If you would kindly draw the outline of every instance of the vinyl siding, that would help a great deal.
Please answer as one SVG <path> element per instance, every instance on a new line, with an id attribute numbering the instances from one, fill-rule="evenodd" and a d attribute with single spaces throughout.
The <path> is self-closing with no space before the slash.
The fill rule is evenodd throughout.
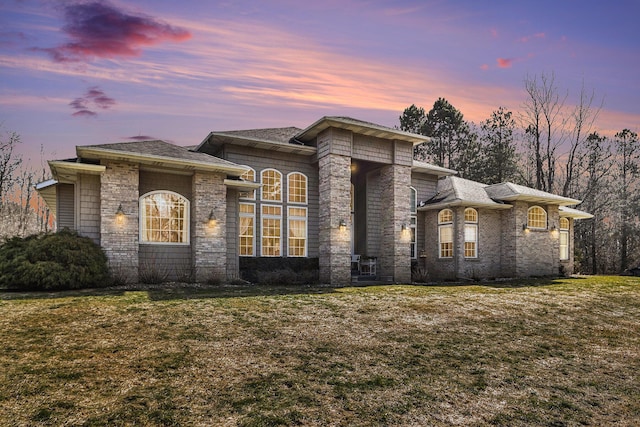
<path id="1" fill-rule="evenodd" d="M 72 230 L 76 230 L 75 217 L 75 186 L 72 184 L 58 184 L 57 191 L 57 204 L 58 202 L 57 211 L 57 230 L 62 230 L 66 228 Z"/>
<path id="2" fill-rule="evenodd" d="M 96 243 L 100 244 L 100 177 L 97 175 L 79 175 L 78 180 L 78 186 L 80 195 L 79 206 L 79 218 L 78 231 L 81 235 L 89 237 Z"/>

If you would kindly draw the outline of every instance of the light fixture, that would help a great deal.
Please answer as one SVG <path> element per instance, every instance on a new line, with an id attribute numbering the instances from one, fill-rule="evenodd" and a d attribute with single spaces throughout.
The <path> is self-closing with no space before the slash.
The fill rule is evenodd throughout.
<path id="1" fill-rule="evenodd" d="M 208 217 L 208 225 L 212 227 L 213 226 L 216 224 L 217 219 L 212 209 Z"/>
<path id="2" fill-rule="evenodd" d="M 117 210 L 116 211 L 115 215 L 116 217 L 116 221 L 118 224 L 122 224 L 124 222 L 125 214 L 122 207 L 121 203 L 120 203 Z"/>
<path id="3" fill-rule="evenodd" d="M 341 221 L 340 219 L 339 226 L 340 230 L 345 230 L 347 225 L 345 220 L 343 218 Z"/>
<path id="4" fill-rule="evenodd" d="M 559 232 L 556 226 L 555 225 L 551 227 L 550 233 L 553 238 L 557 238 L 559 236 Z"/>
<path id="5" fill-rule="evenodd" d="M 523 231 L 528 232 L 529 232 L 529 228 L 527 224 L 525 222 L 522 227 Z"/>
<path id="6" fill-rule="evenodd" d="M 403 232 L 408 230 L 407 224 L 405 223 L 403 223 L 401 227 L 401 229 Z"/>

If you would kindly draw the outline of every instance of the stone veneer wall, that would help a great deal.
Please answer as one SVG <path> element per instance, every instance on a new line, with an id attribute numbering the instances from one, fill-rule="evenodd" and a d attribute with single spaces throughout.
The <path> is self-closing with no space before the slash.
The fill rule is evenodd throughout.
<path id="1" fill-rule="evenodd" d="M 548 227 L 544 230 L 531 230 L 526 232 L 522 230 L 522 224 L 527 224 L 527 218 L 528 208 L 534 205 L 524 202 L 515 202 L 514 207 L 516 218 L 516 226 L 520 225 L 520 230 L 518 234 L 516 252 L 516 277 L 544 276 L 554 276 L 559 274 L 559 238 L 552 236 L 550 230 L 552 226 L 558 227 L 558 206 L 552 205 L 539 205 L 547 211 L 547 221 Z"/>
<path id="2" fill-rule="evenodd" d="M 482 278 L 492 278 L 501 277 L 501 211 L 488 209 L 475 209 L 478 213 L 478 227 L 477 258 L 464 258 L 464 227 L 465 223 L 464 218 L 465 207 L 459 207 L 454 209 L 455 221 L 459 222 L 460 226 L 456 228 L 456 243 L 455 248 L 458 259 L 458 267 L 457 276 L 463 278 L 477 279 Z"/>
<path id="3" fill-rule="evenodd" d="M 227 261 L 226 208 L 227 195 L 224 182 L 225 175 L 217 173 L 209 173 L 195 171 L 192 180 L 191 220 L 191 244 L 193 265 L 197 282 L 205 282 L 211 280 L 225 280 L 227 275 L 226 266 Z M 216 220 L 213 226 L 207 221 L 212 210 Z"/>
<path id="4" fill-rule="evenodd" d="M 409 189 L 411 182 L 411 170 L 410 166 L 399 165 L 395 164 L 382 167 L 380 173 L 380 199 L 384 207 L 381 212 L 380 222 L 381 226 L 381 241 L 378 273 L 379 277 L 391 276 L 393 281 L 409 283 L 411 279 L 410 237 L 408 231 L 403 233 L 402 228 L 403 223 L 408 226 L 410 222 L 410 196 Z"/>
<path id="5" fill-rule="evenodd" d="M 101 177 L 100 190 L 100 221 L 101 244 L 109 260 L 110 266 L 114 274 L 127 281 L 138 282 L 138 242 L 139 236 L 138 232 L 139 222 L 138 203 L 139 169 L 137 164 L 113 161 L 105 163 L 106 169 Z M 116 212 L 121 203 L 125 215 L 122 224 L 116 223 Z"/>

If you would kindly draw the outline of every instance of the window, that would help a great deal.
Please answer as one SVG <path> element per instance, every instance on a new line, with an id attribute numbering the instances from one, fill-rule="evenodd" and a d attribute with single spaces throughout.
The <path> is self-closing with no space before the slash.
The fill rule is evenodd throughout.
<path id="1" fill-rule="evenodd" d="M 288 256 L 293 257 L 305 257 L 307 254 L 307 208 L 301 207 L 288 207 Z"/>
<path id="2" fill-rule="evenodd" d="M 276 170 L 272 169 L 267 169 L 262 171 L 261 176 L 261 182 L 262 186 L 261 199 L 268 201 L 282 201 L 282 190 L 281 186 L 282 178 L 282 174 Z"/>
<path id="3" fill-rule="evenodd" d="M 249 168 L 246 172 L 241 175 L 240 178 L 246 181 L 253 182 L 255 182 L 255 171 L 253 168 Z M 250 199 L 255 199 L 255 190 L 249 190 L 245 191 L 241 191 L 239 194 L 240 199 L 241 198 Z"/>
<path id="4" fill-rule="evenodd" d="M 465 214 L 464 241 L 464 258 L 477 258 L 478 227 L 478 214 L 476 210 L 471 208 L 466 208 L 464 214 Z"/>
<path id="5" fill-rule="evenodd" d="M 296 203 L 307 204 L 307 177 L 303 174 L 296 172 L 292 172 L 287 176 L 288 180 L 288 197 L 287 199 L 289 203 Z"/>
<path id="6" fill-rule="evenodd" d="M 281 256 L 281 235 L 282 229 L 281 225 L 282 219 L 282 206 L 262 205 L 261 209 L 262 215 L 262 239 L 261 252 L 262 256 Z"/>
<path id="7" fill-rule="evenodd" d="M 453 213 L 450 209 L 446 209 L 439 212 L 438 216 L 438 220 L 439 252 L 439 258 L 453 258 Z"/>
<path id="8" fill-rule="evenodd" d="M 569 228 L 570 224 L 568 218 L 560 218 L 559 224 L 560 234 L 559 232 L 560 246 L 560 260 L 569 260 Z"/>
<path id="9" fill-rule="evenodd" d="M 410 211 L 411 215 L 410 220 L 410 252 L 412 260 L 417 258 L 417 244 L 416 237 L 417 215 L 417 193 L 416 188 L 410 187 Z"/>
<path id="10" fill-rule="evenodd" d="M 547 229 L 547 216 L 546 211 L 542 208 L 538 206 L 534 206 L 528 209 L 528 215 L 527 224 L 528 228 L 537 229 Z"/>
<path id="11" fill-rule="evenodd" d="M 239 256 L 254 256 L 255 252 L 255 205 L 251 203 L 239 203 L 239 220 L 240 224 L 239 233 Z"/>
<path id="12" fill-rule="evenodd" d="M 155 191 L 146 194 L 141 197 L 139 202 L 140 216 L 140 243 L 154 243 L 189 244 L 189 201 L 178 193 L 166 191 Z"/>

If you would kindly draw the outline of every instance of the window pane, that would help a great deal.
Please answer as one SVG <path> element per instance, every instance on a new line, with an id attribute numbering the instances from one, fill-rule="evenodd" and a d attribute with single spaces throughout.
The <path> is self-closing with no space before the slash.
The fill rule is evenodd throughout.
<path id="1" fill-rule="evenodd" d="M 273 170 L 266 170 L 262 172 L 262 199 L 264 200 L 281 201 L 281 186 L 282 176 L 279 171 Z"/>
<path id="2" fill-rule="evenodd" d="M 466 242 L 476 242 L 477 240 L 477 226 L 473 225 L 465 225 L 464 231 L 465 239 Z"/>
<path id="3" fill-rule="evenodd" d="M 450 209 L 446 209 L 439 212 L 438 221 L 440 223 L 445 223 L 454 221 L 453 220 L 453 213 Z"/>
<path id="4" fill-rule="evenodd" d="M 300 173 L 293 173 L 288 176 L 288 201 L 291 203 L 307 203 L 307 180 L 306 176 Z"/>
<path id="5" fill-rule="evenodd" d="M 239 236 L 239 256 L 254 256 L 255 238 L 255 205 L 247 203 L 240 203 L 239 208 L 240 212 Z"/>
<path id="6" fill-rule="evenodd" d="M 469 208 L 467 209 L 465 209 L 465 221 L 468 222 L 473 222 L 473 223 L 477 222 L 477 212 L 475 209 Z"/>
<path id="7" fill-rule="evenodd" d="M 177 193 L 165 192 L 155 192 L 142 197 L 141 202 L 142 228 L 140 238 L 141 242 L 170 243 L 188 243 L 188 201 L 183 197 Z"/>
<path id="8" fill-rule="evenodd" d="M 528 211 L 528 228 L 535 228 L 546 229 L 547 225 L 546 211 L 542 208 L 537 206 L 533 206 Z"/>

